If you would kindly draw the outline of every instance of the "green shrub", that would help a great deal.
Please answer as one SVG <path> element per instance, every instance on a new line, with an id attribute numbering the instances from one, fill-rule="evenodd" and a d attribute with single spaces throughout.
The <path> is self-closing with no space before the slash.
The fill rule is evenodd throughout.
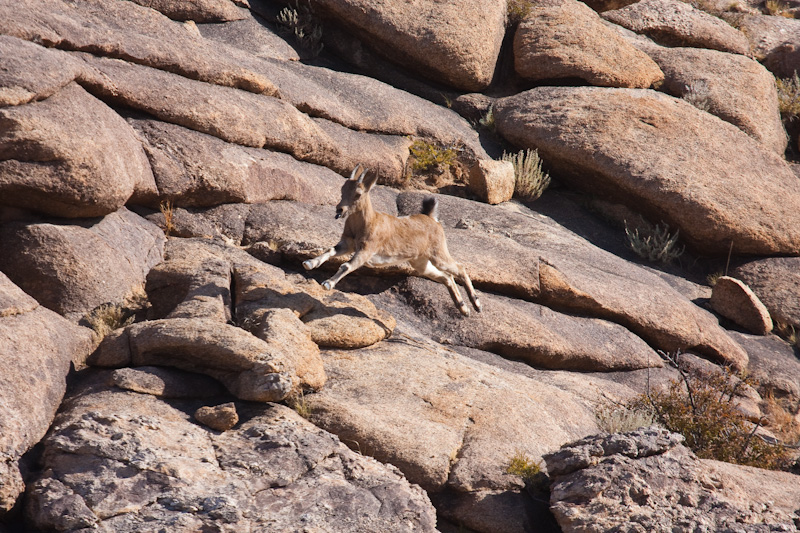
<path id="1" fill-rule="evenodd" d="M 525 200 L 534 200 L 539 198 L 550 184 L 551 180 L 550 176 L 542 170 L 542 161 L 538 155 L 538 151 L 529 149 L 513 154 L 503 153 L 502 160 L 511 162 L 514 166 L 515 178 L 515 196 Z"/>
<path id="2" fill-rule="evenodd" d="M 779 102 L 779 109 L 782 114 L 789 118 L 795 118 L 800 116 L 800 77 L 796 71 L 793 77 L 782 79 L 776 79 Z"/>
<path id="3" fill-rule="evenodd" d="M 517 451 L 510 459 L 506 469 L 506 473 L 521 477 L 527 486 L 532 483 L 542 474 L 541 466 L 541 462 L 534 461 L 525 453 Z"/>
<path id="4" fill-rule="evenodd" d="M 755 434 L 760 424 L 752 424 L 737 408 L 735 398 L 738 391 L 747 384 L 746 380 L 738 380 L 730 371 L 689 374 L 679 368 L 681 379 L 672 380 L 667 391 L 649 391 L 634 400 L 631 404 L 632 409 L 649 409 L 653 411 L 658 422 L 669 430 L 683 435 L 687 446 L 701 458 L 717 460 L 770 469 L 786 468 L 790 461 L 790 455 L 785 447 L 768 443 Z"/>
<path id="5" fill-rule="evenodd" d="M 414 159 L 411 166 L 413 170 L 424 171 L 450 165 L 456 160 L 457 152 L 454 148 L 442 148 L 433 143 L 421 140 L 416 140 L 409 149 Z"/>
<path id="6" fill-rule="evenodd" d="M 675 231 L 674 235 L 670 233 L 669 225 L 661 223 L 654 226 L 644 225 L 631 230 L 625 220 L 625 232 L 627 236 L 629 247 L 639 256 L 649 261 L 668 264 L 681 256 L 685 252 L 685 247 L 677 247 L 679 230 Z"/>

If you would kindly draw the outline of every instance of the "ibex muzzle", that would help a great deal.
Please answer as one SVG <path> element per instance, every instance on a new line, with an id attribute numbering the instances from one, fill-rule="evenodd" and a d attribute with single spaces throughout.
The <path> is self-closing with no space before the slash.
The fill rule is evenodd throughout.
<path id="1" fill-rule="evenodd" d="M 335 275 L 322 284 L 327 289 L 332 289 L 346 275 L 364 265 L 372 266 L 389 265 L 408 262 L 417 274 L 443 284 L 447 287 L 454 302 L 462 314 L 469 316 L 470 312 L 463 299 L 456 283 L 456 278 L 465 288 L 473 307 L 480 312 L 481 306 L 465 268 L 451 257 L 447 248 L 444 231 L 437 218 L 437 202 L 433 197 L 425 200 L 422 213 L 400 218 L 374 211 L 368 193 L 377 180 L 377 175 L 368 178 L 366 169 L 356 178 L 361 165 L 357 165 L 342 187 L 341 200 L 336 207 L 336 219 L 346 216 L 344 231 L 338 244 L 318 257 L 303 262 L 303 266 L 308 270 L 316 268 L 332 257 L 338 257 L 353 253 L 353 257 L 341 266 Z"/>

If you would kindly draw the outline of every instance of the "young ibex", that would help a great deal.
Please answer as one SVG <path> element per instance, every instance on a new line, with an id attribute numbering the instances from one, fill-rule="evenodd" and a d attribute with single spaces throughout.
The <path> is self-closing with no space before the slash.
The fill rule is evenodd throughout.
<path id="1" fill-rule="evenodd" d="M 399 264 L 407 261 L 417 274 L 443 284 L 447 287 L 454 302 L 463 315 L 469 316 L 470 312 L 463 300 L 455 279 L 464 286 L 475 309 L 480 312 L 481 306 L 465 268 L 454 260 L 448 252 L 444 231 L 437 217 L 437 202 L 435 198 L 425 198 L 421 214 L 398 217 L 375 211 L 372 206 L 369 191 L 378 179 L 376 174 L 365 179 L 367 169 L 358 178 L 359 164 L 342 187 L 341 200 L 336 208 L 336 219 L 346 215 L 345 227 L 339 243 L 318 257 L 304 261 L 303 266 L 308 270 L 316 268 L 332 257 L 338 257 L 354 252 L 353 257 L 341 266 L 335 275 L 322 284 L 327 289 L 332 289 L 346 275 L 364 265 L 373 266 Z"/>

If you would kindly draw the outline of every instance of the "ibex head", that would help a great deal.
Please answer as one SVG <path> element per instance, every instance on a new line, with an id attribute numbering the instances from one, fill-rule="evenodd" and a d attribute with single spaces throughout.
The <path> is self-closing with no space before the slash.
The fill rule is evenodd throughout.
<path id="1" fill-rule="evenodd" d="M 377 173 L 370 178 L 364 179 L 369 169 L 364 169 L 360 176 L 356 177 L 361 167 L 358 164 L 351 174 L 349 179 L 343 184 L 341 192 L 341 199 L 336 208 L 336 214 L 335 218 L 338 219 L 346 215 L 350 212 L 358 209 L 357 204 L 363 196 L 368 193 L 377 180 Z"/>

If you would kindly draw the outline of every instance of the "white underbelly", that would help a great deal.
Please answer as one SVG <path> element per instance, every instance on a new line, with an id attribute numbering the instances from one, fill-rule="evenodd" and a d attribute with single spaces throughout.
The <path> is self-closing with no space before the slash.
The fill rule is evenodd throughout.
<path id="1" fill-rule="evenodd" d="M 406 261 L 406 259 L 380 255 L 381 254 L 374 254 L 366 264 L 371 267 L 395 265 Z"/>

